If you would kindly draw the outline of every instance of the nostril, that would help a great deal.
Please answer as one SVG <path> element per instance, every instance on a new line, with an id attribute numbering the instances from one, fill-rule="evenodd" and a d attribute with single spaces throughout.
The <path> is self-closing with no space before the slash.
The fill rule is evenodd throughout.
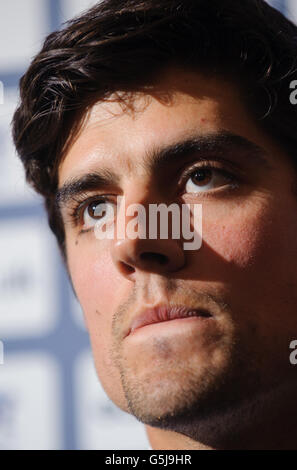
<path id="1" fill-rule="evenodd" d="M 141 253 L 140 258 L 144 261 L 150 261 L 156 262 L 162 265 L 164 265 L 168 263 L 168 257 L 164 255 L 159 253 L 149 252 L 144 252 L 146 253 Z"/>

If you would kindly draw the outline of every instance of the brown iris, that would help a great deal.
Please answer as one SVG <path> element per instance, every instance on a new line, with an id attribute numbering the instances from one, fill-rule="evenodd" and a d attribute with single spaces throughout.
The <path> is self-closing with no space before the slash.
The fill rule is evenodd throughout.
<path id="1" fill-rule="evenodd" d="M 192 180 L 194 184 L 201 185 L 201 186 L 206 184 L 209 183 L 212 177 L 212 171 L 209 169 L 197 169 L 199 170 L 195 170 L 195 171 L 191 177 L 191 181 Z"/>
<path id="2" fill-rule="evenodd" d="M 104 207 L 103 210 L 99 211 L 99 206 L 103 203 L 99 201 L 95 201 L 88 205 L 87 211 L 90 217 L 93 218 L 95 217 L 102 218 L 106 215 L 106 210 Z M 96 213 L 97 210 L 97 215 Z"/>

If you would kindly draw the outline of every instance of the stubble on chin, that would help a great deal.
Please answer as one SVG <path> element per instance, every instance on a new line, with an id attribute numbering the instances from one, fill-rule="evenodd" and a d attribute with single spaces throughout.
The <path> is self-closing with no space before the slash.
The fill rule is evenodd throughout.
<path id="1" fill-rule="evenodd" d="M 128 412 L 145 424 L 166 429 L 176 430 L 186 420 L 203 417 L 216 412 L 218 408 L 228 406 L 233 400 L 235 383 L 242 374 L 243 361 L 241 347 L 235 339 L 233 325 L 227 325 L 212 338 L 206 338 L 205 342 L 214 340 L 212 348 L 203 351 L 203 343 L 197 351 L 194 344 L 176 348 L 173 339 L 165 336 L 154 337 L 147 346 L 143 344 L 134 358 L 129 354 L 115 332 L 111 356 L 115 366 L 120 374 L 123 391 L 127 402 Z"/>

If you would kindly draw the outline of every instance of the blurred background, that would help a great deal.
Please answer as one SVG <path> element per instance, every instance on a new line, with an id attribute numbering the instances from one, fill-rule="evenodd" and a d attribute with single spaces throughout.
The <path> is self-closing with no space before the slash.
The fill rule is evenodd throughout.
<path id="1" fill-rule="evenodd" d="M 0 336 L 0 449 L 147 449 L 149 445 L 143 425 L 133 417 L 119 410 L 109 399 L 102 388 L 96 374 L 92 359 L 88 335 L 83 320 L 83 314 L 71 290 L 54 237 L 49 230 L 41 199 L 25 184 L 23 169 L 15 154 L 10 134 L 10 121 L 18 100 L 18 81 L 28 66 L 32 57 L 38 52 L 46 35 L 60 27 L 62 23 L 95 4 L 95 0 L 2 0 L 0 4 Z M 278 8 L 293 20 L 297 22 L 297 0 L 270 0 L 270 4 Z"/>

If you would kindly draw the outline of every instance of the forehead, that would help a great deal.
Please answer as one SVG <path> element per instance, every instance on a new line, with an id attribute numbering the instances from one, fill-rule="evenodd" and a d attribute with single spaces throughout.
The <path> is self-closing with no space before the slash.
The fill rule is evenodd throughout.
<path id="1" fill-rule="evenodd" d="M 192 72 L 179 72 L 161 77 L 158 86 L 158 92 L 149 94 L 143 93 L 134 93 L 132 106 L 123 106 L 116 96 L 111 96 L 107 102 L 97 102 L 88 112 L 78 135 L 73 142 L 59 167 L 59 186 L 68 178 L 74 177 L 96 169 L 98 165 L 114 169 L 129 174 L 139 168 L 149 150 L 155 147 L 168 146 L 174 142 L 195 135 L 205 135 L 217 132 L 224 126 L 225 130 L 236 131 L 240 135 L 246 135 L 248 118 L 244 109 L 238 90 L 232 83 L 219 79 L 206 77 Z"/>

